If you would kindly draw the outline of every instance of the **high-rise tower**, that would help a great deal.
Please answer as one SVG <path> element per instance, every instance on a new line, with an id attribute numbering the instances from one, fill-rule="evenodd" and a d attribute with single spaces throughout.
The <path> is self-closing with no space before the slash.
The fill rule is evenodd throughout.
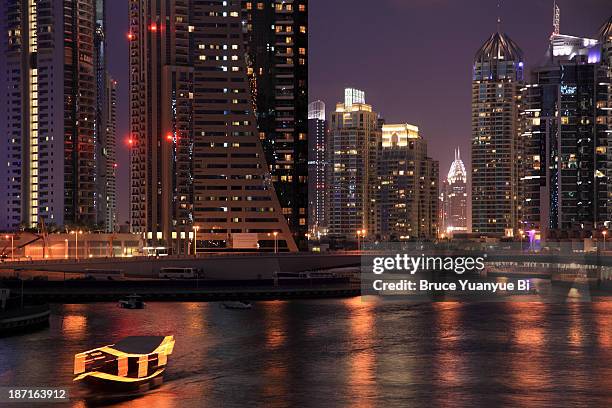
<path id="1" fill-rule="evenodd" d="M 328 211 L 328 185 L 327 180 L 329 169 L 327 161 L 328 157 L 328 149 L 327 126 L 324 102 L 318 100 L 309 104 L 308 121 L 308 130 L 309 134 L 308 141 L 309 146 L 308 175 L 308 211 L 309 233 L 312 238 L 319 238 L 327 233 Z"/>
<path id="2" fill-rule="evenodd" d="M 114 232 L 117 227 L 117 210 L 116 181 L 117 169 L 118 165 L 116 155 L 117 106 L 117 81 L 107 75 L 106 81 L 106 104 L 105 109 L 106 113 L 105 144 L 102 153 L 105 158 L 105 162 L 104 193 L 102 198 L 105 200 L 105 206 L 104 223 L 106 232 Z"/>
<path id="3" fill-rule="evenodd" d="M 408 124 L 383 124 L 382 129 L 382 140 L 376 163 L 377 174 L 376 205 L 379 219 L 377 233 L 383 241 L 398 241 L 418 239 L 435 239 L 438 228 L 438 178 L 439 166 L 438 162 L 428 157 L 426 140 L 419 134 L 419 127 Z"/>
<path id="4" fill-rule="evenodd" d="M 307 119 L 308 91 L 308 40 L 307 27 L 308 23 L 307 0 L 242 0 L 242 25 L 247 56 L 248 71 L 256 115 L 259 134 L 276 192 L 285 216 L 295 239 L 301 248 L 305 248 L 305 237 L 308 226 L 308 127 Z"/>
<path id="5" fill-rule="evenodd" d="M 451 235 L 456 232 L 468 232 L 468 219 L 467 174 L 465 166 L 461 158 L 459 149 L 455 149 L 455 158 L 450 167 L 442 193 L 443 218 L 441 221 L 442 232 L 448 235 Z"/>
<path id="6" fill-rule="evenodd" d="M 524 72 L 523 53 L 516 43 L 507 35 L 497 31 L 481 47 L 476 54 L 473 67 L 472 99 L 472 228 L 475 233 L 501 235 L 516 235 L 520 226 L 520 173 L 522 158 L 519 119 L 519 111 Z"/>
<path id="7" fill-rule="evenodd" d="M 344 102 L 337 103 L 335 111 L 331 113 L 330 134 L 330 178 L 330 188 L 329 235 L 354 240 L 356 240 L 358 230 L 361 235 L 363 229 L 370 238 L 377 232 L 378 224 L 375 201 L 376 171 L 376 163 L 381 134 L 378 124 L 378 116 L 366 102 L 364 92 L 350 88 L 345 90 Z"/>
<path id="8" fill-rule="evenodd" d="M 6 209 L 0 218 L 0 227 L 11 229 L 22 227 L 35 227 L 41 217 L 48 224 L 93 226 L 100 223 L 98 208 L 99 185 L 95 182 L 98 170 L 96 152 L 100 143 L 99 108 L 102 98 L 98 98 L 97 77 L 105 74 L 105 64 L 99 65 L 104 39 L 102 26 L 95 27 L 99 16 L 103 15 L 104 2 L 99 0 L 66 0 L 62 1 L 40 0 L 7 0 L 5 6 L 8 33 L 6 55 L 8 93 L 7 98 L 6 138 L 5 161 L 7 167 L 2 182 Z"/>
<path id="9" fill-rule="evenodd" d="M 525 141 L 525 162 L 524 187 L 525 194 L 524 215 L 525 229 L 538 231 L 543 236 L 560 238 L 590 236 L 593 230 L 602 229 L 612 218 L 610 187 L 612 156 L 609 144 L 612 127 L 612 101 L 611 70 L 605 59 L 606 45 L 596 40 L 553 33 L 545 64 L 533 70 L 531 82 L 525 89 L 524 105 Z"/>
<path id="10" fill-rule="evenodd" d="M 194 252 L 194 243 L 200 249 L 229 247 L 234 234 L 255 233 L 261 249 L 272 249 L 276 242 L 281 249 L 296 250 L 295 245 L 277 198 L 261 144 L 248 79 L 242 28 L 240 0 L 193 2 L 182 0 L 130 0 L 130 117 L 131 135 L 128 142 L 131 147 L 131 231 L 143 234 L 149 244 L 167 246 L 172 253 Z"/>

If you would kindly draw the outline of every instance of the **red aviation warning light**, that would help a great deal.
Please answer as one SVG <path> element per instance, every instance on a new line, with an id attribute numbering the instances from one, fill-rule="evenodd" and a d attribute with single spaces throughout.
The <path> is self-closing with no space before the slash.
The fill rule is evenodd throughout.
<path id="1" fill-rule="evenodd" d="M 173 134 L 169 132 L 168 134 L 167 132 L 166 139 L 171 142 L 172 140 L 173 142 Z"/>
<path id="2" fill-rule="evenodd" d="M 157 31 L 157 24 L 153 23 L 150 26 L 150 31 L 155 32 Z"/>
<path id="3" fill-rule="evenodd" d="M 132 32 L 128 32 L 127 37 L 129 41 L 130 41 L 134 40 L 135 37 L 133 33 Z"/>

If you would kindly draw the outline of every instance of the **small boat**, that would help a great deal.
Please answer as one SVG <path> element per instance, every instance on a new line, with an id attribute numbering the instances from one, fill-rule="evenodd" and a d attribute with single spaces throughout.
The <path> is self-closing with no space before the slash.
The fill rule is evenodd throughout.
<path id="1" fill-rule="evenodd" d="M 168 360 L 168 356 L 172 354 L 175 341 L 173 336 L 131 336 L 113 344 L 76 354 L 74 361 L 74 381 L 83 381 L 89 385 L 96 387 L 124 387 L 141 389 L 146 386 L 157 385 L 161 382 Z"/>
<path id="2" fill-rule="evenodd" d="M 0 311 L 0 336 L 17 334 L 25 332 L 31 331 L 49 326 L 50 310 L 49 305 L 42 305 L 40 306 L 28 306 L 21 308 L 10 309 L 6 311 Z"/>
<path id="3" fill-rule="evenodd" d="M 239 310 L 250 309 L 252 308 L 252 304 L 250 302 L 244 301 L 229 301 L 227 302 L 223 302 L 222 305 L 224 308 L 229 309 Z"/>
<path id="4" fill-rule="evenodd" d="M 118 303 L 121 308 L 130 309 L 142 309 L 146 306 L 140 295 L 130 295 L 123 299 L 119 300 L 119 303 Z"/>

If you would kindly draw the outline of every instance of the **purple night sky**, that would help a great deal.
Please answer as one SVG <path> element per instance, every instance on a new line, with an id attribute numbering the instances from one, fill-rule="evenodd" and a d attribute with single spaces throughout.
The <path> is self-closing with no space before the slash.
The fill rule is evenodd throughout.
<path id="1" fill-rule="evenodd" d="M 496 0 L 311 0 L 309 4 L 310 35 L 309 54 L 309 100 L 322 99 L 326 104 L 329 112 L 342 97 L 344 87 L 350 86 L 365 90 L 367 102 L 389 122 L 408 122 L 419 126 L 428 143 L 430 155 L 439 160 L 441 174 L 445 176 L 453 158 L 453 149 L 459 145 L 468 168 L 471 127 L 471 66 L 474 53 L 496 28 L 497 14 L 501 14 L 503 31 L 509 34 L 525 52 L 527 69 L 542 62 L 552 28 L 553 0 L 521 0 L 503 1 L 499 13 Z M 128 134 L 128 54 L 126 37 L 128 16 L 127 2 L 113 1 L 108 2 L 109 72 L 119 81 L 118 170 L 119 222 L 124 223 L 128 217 L 128 159 L 125 141 Z M 557 0 L 561 10 L 561 33 L 594 38 L 598 29 L 612 13 L 612 3 L 608 0 Z"/>

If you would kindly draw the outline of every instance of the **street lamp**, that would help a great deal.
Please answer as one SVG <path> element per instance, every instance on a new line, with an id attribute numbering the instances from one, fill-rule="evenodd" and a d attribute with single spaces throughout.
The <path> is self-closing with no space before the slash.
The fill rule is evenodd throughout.
<path id="1" fill-rule="evenodd" d="M 278 251 L 277 240 L 278 232 L 276 231 L 273 232 L 274 240 L 274 253 L 277 253 Z"/>
<path id="2" fill-rule="evenodd" d="M 10 236 L 11 242 L 11 261 L 14 261 L 14 235 L 8 235 L 8 234 L 4 237 L 7 239 L 9 239 Z"/>
<path id="3" fill-rule="evenodd" d="M 520 249 L 522 252 L 523 248 L 523 244 L 524 232 L 522 229 L 519 229 L 520 241 Z"/>
<path id="4" fill-rule="evenodd" d="M 364 229 L 362 229 L 357 231 L 358 243 L 358 251 L 362 250 L 361 249 L 361 245 L 365 239 L 366 234 L 366 230 Z M 361 239 L 361 244 L 360 242 L 360 237 Z"/>
<path id="5" fill-rule="evenodd" d="M 75 236 L 75 258 L 78 262 L 78 236 L 79 234 L 83 234 L 83 231 L 81 230 L 75 231 L 77 230 L 74 230 L 69 233 L 76 235 Z"/>
<path id="6" fill-rule="evenodd" d="M 603 238 L 603 249 L 605 252 L 606 248 L 606 240 L 607 230 L 603 230 L 602 232 Z"/>
<path id="7" fill-rule="evenodd" d="M 197 256 L 197 233 L 200 227 L 199 226 L 195 226 L 193 227 L 194 231 L 194 256 L 198 257 Z"/>

